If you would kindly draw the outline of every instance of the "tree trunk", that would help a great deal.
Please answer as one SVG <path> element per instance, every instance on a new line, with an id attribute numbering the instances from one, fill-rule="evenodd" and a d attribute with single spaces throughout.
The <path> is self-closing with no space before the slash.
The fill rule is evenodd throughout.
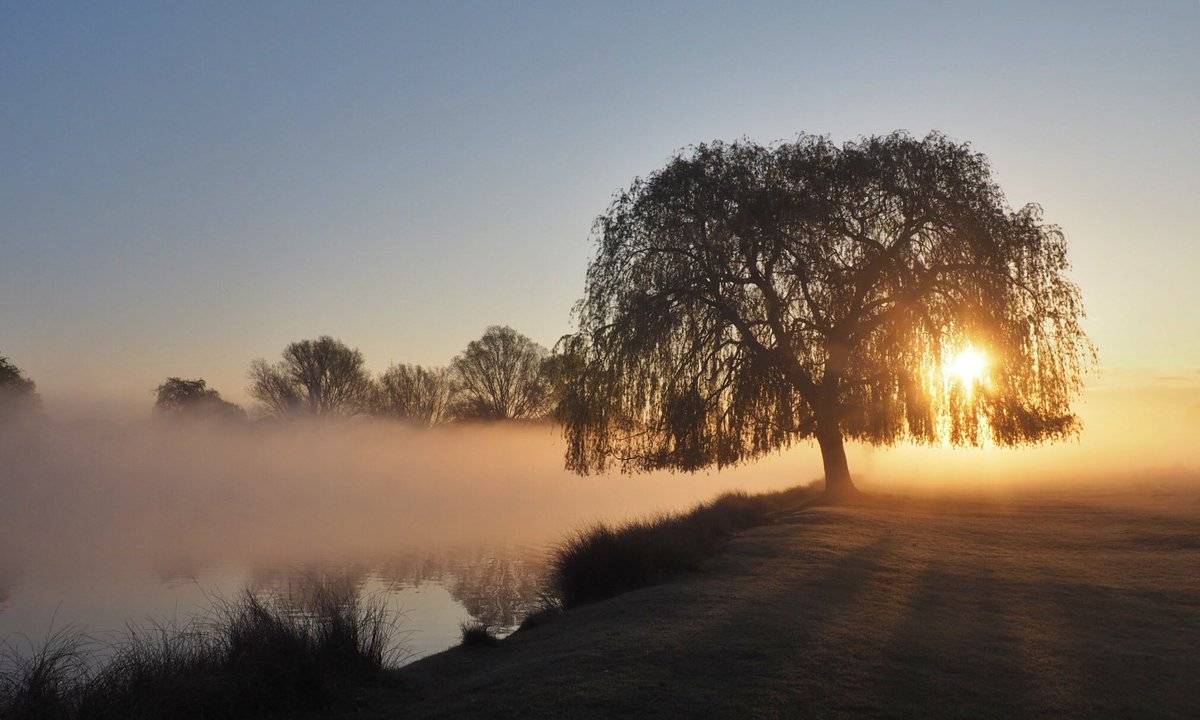
<path id="1" fill-rule="evenodd" d="M 856 496 L 858 492 L 853 483 L 850 475 L 842 436 L 840 431 L 819 434 L 818 441 L 822 456 L 825 478 L 825 493 L 826 497 L 842 499 Z"/>

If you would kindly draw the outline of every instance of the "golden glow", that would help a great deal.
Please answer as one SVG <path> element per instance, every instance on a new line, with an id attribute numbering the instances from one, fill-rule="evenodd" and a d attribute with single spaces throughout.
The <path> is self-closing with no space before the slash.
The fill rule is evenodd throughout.
<path id="1" fill-rule="evenodd" d="M 988 366 L 988 359 L 985 353 L 970 345 L 966 347 L 953 356 L 945 367 L 944 371 L 948 381 L 960 383 L 964 388 L 970 390 L 977 384 L 982 383 L 985 379 Z"/>

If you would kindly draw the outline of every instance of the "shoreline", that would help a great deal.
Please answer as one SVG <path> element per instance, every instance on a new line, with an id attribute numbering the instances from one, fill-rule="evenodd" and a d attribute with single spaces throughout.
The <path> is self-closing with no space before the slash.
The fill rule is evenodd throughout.
<path id="1" fill-rule="evenodd" d="M 1200 704 L 1193 668 L 1200 666 L 1200 581 L 1187 570 L 1200 565 L 1200 515 L 1042 500 L 1012 503 L 896 499 L 854 507 L 811 507 L 739 534 L 697 571 L 568 611 L 541 626 L 515 633 L 492 647 L 452 648 L 388 673 L 334 717 L 751 717 L 990 717 L 1189 716 Z"/>

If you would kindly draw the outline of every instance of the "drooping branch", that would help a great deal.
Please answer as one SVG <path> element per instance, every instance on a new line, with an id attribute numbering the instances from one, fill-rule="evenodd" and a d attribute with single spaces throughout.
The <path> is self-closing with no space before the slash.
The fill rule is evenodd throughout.
<path id="1" fill-rule="evenodd" d="M 620 195 L 596 225 L 598 252 L 588 271 L 588 291 L 576 310 L 580 328 L 574 342 L 582 371 L 571 389 L 567 425 L 570 466 L 583 471 L 602 468 L 609 457 L 633 469 L 697 467 L 739 462 L 813 435 L 818 414 L 824 427 L 869 442 L 924 441 L 976 442 L 985 435 L 1001 443 L 1033 442 L 1071 431 L 1070 402 L 1092 349 L 1078 324 L 1082 313 L 1078 290 L 1066 277 L 1065 241 L 1057 228 L 1043 224 L 1036 209 L 1009 210 L 983 157 L 936 134 L 919 140 L 900 133 L 839 146 L 811 136 L 770 148 L 747 143 L 700 145 Z M 994 361 L 988 384 L 969 394 L 946 390 L 937 369 L 955 348 L 968 342 L 985 347 Z"/>

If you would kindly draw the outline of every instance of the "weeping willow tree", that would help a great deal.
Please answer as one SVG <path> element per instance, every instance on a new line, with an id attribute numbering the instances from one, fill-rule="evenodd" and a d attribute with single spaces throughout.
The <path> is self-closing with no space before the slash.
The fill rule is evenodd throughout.
<path id="1" fill-rule="evenodd" d="M 827 493 L 854 493 L 844 447 L 845 439 L 883 445 L 901 442 L 1018 445 L 1063 438 L 1078 431 L 1070 405 L 1095 354 L 1079 323 L 1084 314 L 1078 287 L 1069 280 L 1065 237 L 1056 226 L 1045 223 L 1037 206 L 1010 209 L 984 156 L 937 133 L 922 138 L 896 133 L 838 145 L 814 135 L 769 147 L 747 142 L 704 144 L 677 155 L 666 166 L 618 195 L 596 225 L 597 250 L 588 270 L 585 296 L 577 306 L 578 333 L 563 340 L 578 369 L 559 410 L 568 440 L 567 467 L 579 472 L 601 471 L 615 461 L 622 470 L 693 469 L 738 463 L 810 438 L 821 447 Z M 970 377 L 955 377 L 955 359 L 965 350 L 985 359 Z"/>

